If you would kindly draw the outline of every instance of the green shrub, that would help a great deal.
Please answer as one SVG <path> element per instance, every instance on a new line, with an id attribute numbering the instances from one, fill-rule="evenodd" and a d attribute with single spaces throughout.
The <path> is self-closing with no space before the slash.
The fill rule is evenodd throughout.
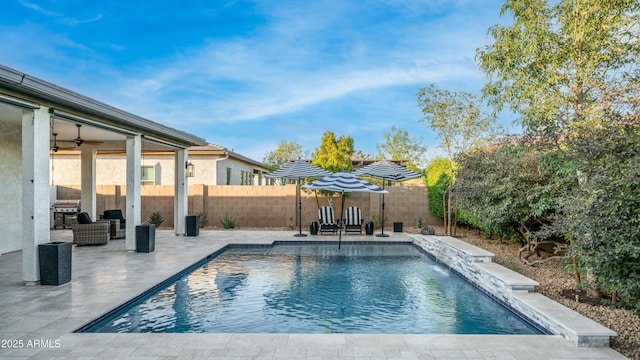
<path id="1" fill-rule="evenodd" d="M 198 213 L 199 219 L 199 228 L 203 228 L 207 226 L 208 224 L 207 212 L 202 211 Z"/>
<path id="2" fill-rule="evenodd" d="M 227 214 L 221 219 L 221 223 L 223 227 L 223 228 L 228 229 L 235 228 L 237 221 L 232 215 Z"/>
<path id="3" fill-rule="evenodd" d="M 159 212 L 154 212 L 150 215 L 149 219 L 149 223 L 152 224 L 154 224 L 157 229 L 161 224 L 162 224 L 164 220 L 162 216 Z"/>
<path id="4" fill-rule="evenodd" d="M 374 225 L 374 229 L 378 230 L 379 229 L 380 229 L 382 225 L 381 218 L 379 215 L 375 215 L 371 217 Z M 386 216 L 385 218 L 385 222 L 387 220 Z"/>

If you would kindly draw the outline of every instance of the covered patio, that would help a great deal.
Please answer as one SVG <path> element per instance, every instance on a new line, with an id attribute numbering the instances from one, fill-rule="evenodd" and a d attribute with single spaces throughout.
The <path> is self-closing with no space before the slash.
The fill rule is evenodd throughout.
<path id="1" fill-rule="evenodd" d="M 122 210 L 125 214 L 127 225 L 123 251 L 135 250 L 135 226 L 142 223 L 140 202 L 141 166 L 142 149 L 170 151 L 175 152 L 175 175 L 174 213 L 175 235 L 185 234 L 187 209 L 187 188 L 186 165 L 188 161 L 188 147 L 195 145 L 206 145 L 206 141 L 194 135 L 159 124 L 10 68 L 0 66 L 0 181 L 3 185 L 0 189 L 0 201 L 8 212 L 0 218 L 0 228 L 3 234 L 0 238 L 0 255 L 17 251 L 21 252 L 21 275 L 17 275 L 24 284 L 35 285 L 40 281 L 37 248 L 39 244 L 50 242 L 51 213 L 50 156 L 55 153 L 57 146 L 68 146 L 81 154 L 81 211 L 86 212 L 95 220 L 98 216 L 96 212 L 96 154 L 98 150 L 113 150 L 126 152 L 126 204 Z M 3 272 L 14 272 L 3 267 Z"/>

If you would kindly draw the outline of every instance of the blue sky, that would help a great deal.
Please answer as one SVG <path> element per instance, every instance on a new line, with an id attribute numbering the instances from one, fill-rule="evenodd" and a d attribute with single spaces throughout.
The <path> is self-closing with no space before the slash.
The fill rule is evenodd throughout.
<path id="1" fill-rule="evenodd" d="M 376 155 L 376 145 L 384 142 L 384 135 L 393 125 L 424 141 L 431 157 L 438 152 L 439 141 L 420 119 L 416 93 L 433 82 L 438 88 L 478 93 L 487 79 L 474 62 L 475 50 L 491 41 L 486 35 L 488 27 L 502 21 L 498 13 L 504 1 L 484 0 L 405 0 L 353 1 L 319 0 L 297 1 L 165 1 L 3 0 L 0 16 L 0 63 L 160 123 L 189 132 L 257 160 L 262 160 L 266 152 L 276 149 L 280 140 L 295 141 L 311 152 L 319 146 L 322 134 L 327 130 L 354 137 L 356 149 Z M 502 119 L 503 126 L 511 127 L 511 119 Z"/>

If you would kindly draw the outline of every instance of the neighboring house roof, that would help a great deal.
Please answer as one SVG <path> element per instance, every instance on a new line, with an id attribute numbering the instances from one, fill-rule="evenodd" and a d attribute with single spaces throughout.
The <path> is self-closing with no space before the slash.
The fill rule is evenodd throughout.
<path id="1" fill-rule="evenodd" d="M 380 161 L 380 159 L 352 159 L 352 165 L 354 170 L 356 170 L 376 162 Z M 402 166 L 406 166 L 407 160 L 386 160 L 388 161 L 396 164 Z"/>
<path id="2" fill-rule="evenodd" d="M 227 156 L 246 162 L 261 168 L 267 169 L 267 166 L 265 164 L 229 150 L 228 149 L 218 145 L 210 143 L 204 146 L 193 146 L 189 148 L 189 155 L 198 154 L 202 154 L 206 153 Z"/>
<path id="3" fill-rule="evenodd" d="M 52 107 L 59 110 L 91 115 L 98 118 L 100 123 L 134 131 L 141 131 L 146 135 L 150 135 L 159 139 L 184 146 L 199 145 L 206 145 L 206 140 L 196 136 L 152 121 L 106 104 L 67 89 L 4 66 L 0 65 L 0 89 L 6 90 L 8 95 L 16 94 L 29 96 L 32 100 L 48 107 Z"/>

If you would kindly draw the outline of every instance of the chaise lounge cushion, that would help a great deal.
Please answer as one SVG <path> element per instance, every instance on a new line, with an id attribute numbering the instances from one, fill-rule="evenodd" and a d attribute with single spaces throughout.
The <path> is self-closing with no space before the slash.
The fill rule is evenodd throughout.
<path id="1" fill-rule="evenodd" d="M 363 223 L 360 209 L 357 207 L 349 207 L 346 212 L 345 227 L 345 232 L 357 232 L 362 233 L 362 225 Z"/>
<path id="2" fill-rule="evenodd" d="M 323 206 L 318 210 L 319 218 L 319 222 L 320 228 L 319 230 L 321 234 L 324 232 L 331 232 L 335 233 L 338 229 L 338 225 L 335 219 L 334 214 L 333 208 L 329 206 Z"/>

